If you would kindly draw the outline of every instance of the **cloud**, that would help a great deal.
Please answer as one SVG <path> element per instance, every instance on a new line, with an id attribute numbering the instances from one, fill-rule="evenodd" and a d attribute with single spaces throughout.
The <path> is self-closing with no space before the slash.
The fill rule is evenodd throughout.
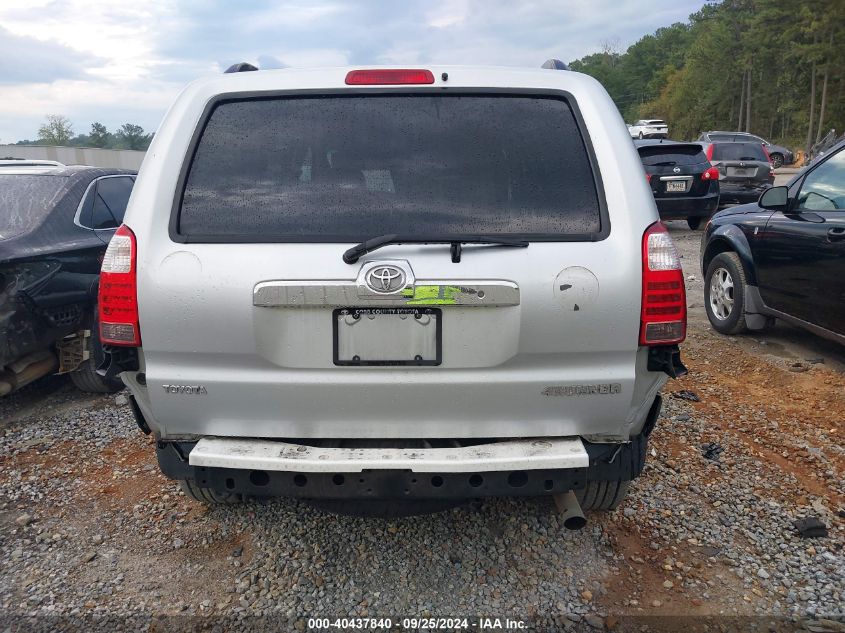
<path id="1" fill-rule="evenodd" d="M 102 62 L 95 56 L 77 51 L 69 47 L 54 41 L 44 41 L 28 36 L 17 35 L 0 26 L 0 84 L 41 83 L 49 83 L 59 79 L 73 79 L 83 77 L 89 68 L 98 66 Z"/>
<path id="2" fill-rule="evenodd" d="M 0 108 L 0 140 L 32 138 L 45 113 L 60 113 L 72 118 L 78 130 L 86 130 L 92 120 L 138 123 L 149 129 L 157 124 L 169 103 L 186 83 L 198 77 L 218 74 L 233 63 L 245 61 L 267 68 L 381 64 L 470 64 L 538 67 L 549 56 L 568 61 L 600 50 L 602 41 L 618 39 L 623 49 L 647 33 L 685 19 L 706 0 L 530 0 L 373 0 L 366 2 L 315 0 L 151 0 L 137 3 L 113 0 L 0 0 L 0 85 L 4 85 Z"/>
<path id="3" fill-rule="evenodd" d="M 289 67 L 289 66 L 277 58 L 270 55 L 258 55 L 257 60 L 259 69 L 281 69 Z"/>

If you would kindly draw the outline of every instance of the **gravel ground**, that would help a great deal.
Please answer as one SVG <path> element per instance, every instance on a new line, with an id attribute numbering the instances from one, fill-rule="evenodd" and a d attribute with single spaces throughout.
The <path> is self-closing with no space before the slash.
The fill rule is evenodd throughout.
<path id="1" fill-rule="evenodd" d="M 292 499 L 210 509 L 190 501 L 157 471 L 152 441 L 138 432 L 123 396 L 84 396 L 59 377 L 41 381 L 0 404 L 0 627 L 89 630 L 101 615 L 114 617 L 105 628 L 149 630 L 149 617 L 166 617 L 174 630 L 226 616 L 229 628 L 304 628 L 306 623 L 283 618 L 318 616 L 487 616 L 525 619 L 538 630 L 694 630 L 696 623 L 725 628 L 730 621 L 741 629 L 845 631 L 845 456 L 841 412 L 845 410 L 845 380 L 837 364 L 843 350 L 821 343 L 828 353 L 770 343 L 764 335 L 724 338 L 710 331 L 703 314 L 697 258 L 699 233 L 672 226 L 689 278 L 690 334 L 683 353 L 691 375 L 667 386 L 664 410 L 652 442 L 650 462 L 622 508 L 614 513 L 593 516 L 584 531 L 566 532 L 548 499 L 489 499 L 430 516 L 391 521 L 332 516 Z M 827 538 L 801 539 L 791 522 L 808 515 L 820 518 L 830 530 Z M 714 444 L 723 450 L 707 459 L 701 446 Z M 671 395 L 684 390 L 697 394 L 698 403 Z M 790 330 L 779 329 L 777 335 L 790 340 Z"/>

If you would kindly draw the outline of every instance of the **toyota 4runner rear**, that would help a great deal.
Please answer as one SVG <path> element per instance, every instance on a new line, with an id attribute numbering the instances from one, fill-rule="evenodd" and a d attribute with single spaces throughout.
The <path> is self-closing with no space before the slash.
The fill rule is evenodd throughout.
<path id="1" fill-rule="evenodd" d="M 423 69 L 377 68 L 241 72 L 195 82 L 180 95 L 157 132 L 137 181 L 124 222 L 109 245 L 99 286 L 101 340 L 109 345 L 108 374 L 119 374 L 132 393 L 131 401 L 141 429 L 155 434 L 160 468 L 195 499 L 228 502 L 251 496 L 287 495 L 361 508 L 364 499 L 412 511 L 469 497 L 556 494 L 573 510 L 614 508 L 643 467 L 647 440 L 660 412 L 660 387 L 682 371 L 677 345 L 685 337 L 686 305 L 679 259 L 658 214 L 626 127 L 603 87 L 587 76 L 562 70 L 438 67 Z"/>

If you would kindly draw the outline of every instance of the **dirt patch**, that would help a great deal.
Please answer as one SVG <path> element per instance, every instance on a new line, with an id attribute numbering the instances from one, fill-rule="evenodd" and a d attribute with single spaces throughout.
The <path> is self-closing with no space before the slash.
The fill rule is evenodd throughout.
<path id="1" fill-rule="evenodd" d="M 692 337 L 684 347 L 685 358 L 691 373 L 677 382 L 677 388 L 692 390 L 699 394 L 701 402 L 692 404 L 696 411 L 756 456 L 795 476 L 806 491 L 824 497 L 832 504 L 842 504 L 845 499 L 842 483 L 845 470 L 845 453 L 842 449 L 845 432 L 840 413 L 845 410 L 845 377 L 821 365 L 802 365 L 802 372 L 790 371 L 791 365 L 767 355 L 757 357 L 747 354 L 728 339 L 706 334 Z"/>

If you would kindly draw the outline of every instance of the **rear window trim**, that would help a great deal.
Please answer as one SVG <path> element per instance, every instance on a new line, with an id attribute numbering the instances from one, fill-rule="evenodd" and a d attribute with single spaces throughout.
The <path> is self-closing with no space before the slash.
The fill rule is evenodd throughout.
<path id="1" fill-rule="evenodd" d="M 128 177 L 133 181 L 133 188 L 137 177 L 130 174 L 110 174 L 112 175 L 99 176 L 93 179 L 87 186 L 77 207 L 74 217 L 73 223 L 80 228 L 92 231 L 115 231 L 117 227 L 100 229 L 92 227 L 86 226 L 83 222 L 81 215 L 83 211 L 83 204 L 91 189 L 95 187 L 100 180 L 111 178 Z"/>
<path id="2" fill-rule="evenodd" d="M 605 240 L 610 234 L 610 220 L 603 183 L 593 145 L 576 99 L 569 91 L 552 89 L 474 88 L 454 88 L 430 87 L 411 89 L 403 88 L 351 88 L 235 92 L 218 94 L 207 102 L 191 137 L 176 184 L 168 228 L 169 236 L 172 242 L 185 244 L 218 243 L 232 244 L 255 243 L 316 243 L 349 244 L 355 243 L 346 236 L 329 235 L 311 236 L 218 235 L 184 234 L 179 232 L 180 214 L 188 177 L 198 150 L 199 143 L 216 107 L 224 103 L 250 101 L 274 100 L 282 97 L 305 97 L 328 96 L 350 97 L 365 96 L 399 96 L 434 95 L 448 93 L 455 95 L 496 95 L 529 96 L 554 98 L 564 101 L 571 109 L 577 125 L 578 132 L 587 151 L 588 161 L 597 195 L 600 231 L 577 234 L 508 234 L 509 238 L 538 242 L 595 242 Z"/>

